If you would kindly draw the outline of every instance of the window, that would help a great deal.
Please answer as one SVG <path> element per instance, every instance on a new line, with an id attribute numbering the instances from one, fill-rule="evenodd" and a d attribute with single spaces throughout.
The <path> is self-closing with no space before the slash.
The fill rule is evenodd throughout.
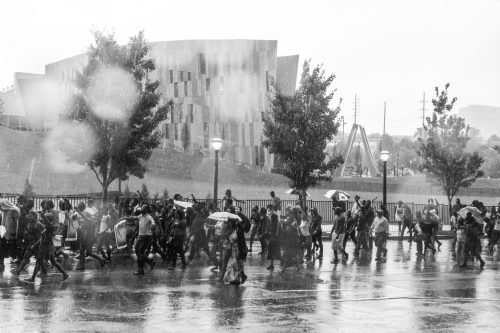
<path id="1" fill-rule="evenodd" d="M 189 121 L 190 123 L 194 123 L 194 117 L 193 104 L 188 104 L 188 115 Z"/>
<path id="2" fill-rule="evenodd" d="M 211 89 L 210 84 L 210 78 L 207 78 L 206 81 L 206 93 L 209 94 L 210 94 Z"/>
<path id="3" fill-rule="evenodd" d="M 174 110 L 172 106 L 170 109 L 170 116 L 171 124 L 174 124 Z"/>
<path id="4" fill-rule="evenodd" d="M 180 82 L 184 81 L 184 73 L 183 71 L 179 71 L 179 80 Z"/>
<path id="5" fill-rule="evenodd" d="M 206 74 L 206 66 L 205 55 L 204 53 L 200 53 L 200 60 L 199 58 L 200 66 L 200 73 L 202 74 Z"/>
<path id="6" fill-rule="evenodd" d="M 209 148 L 209 126 L 207 122 L 203 123 L 203 127 L 204 143 L 204 148 Z"/>
<path id="7" fill-rule="evenodd" d="M 191 81 L 191 72 L 188 72 L 187 75 L 187 81 Z"/>
<path id="8" fill-rule="evenodd" d="M 174 97 L 178 97 L 178 83 L 176 83 L 178 82 L 174 83 Z"/>
<path id="9" fill-rule="evenodd" d="M 188 86 L 187 81 L 184 81 L 184 96 L 187 97 L 188 95 Z"/>
<path id="10" fill-rule="evenodd" d="M 173 83 L 173 70 L 171 70 L 169 71 L 170 83 Z"/>
<path id="11" fill-rule="evenodd" d="M 175 140 L 178 140 L 178 124 L 174 124 L 175 131 L 175 135 L 174 136 Z"/>
<path id="12" fill-rule="evenodd" d="M 179 104 L 179 122 L 182 123 L 183 121 L 183 105 L 181 104 Z"/>
<path id="13" fill-rule="evenodd" d="M 266 73 L 266 92 L 269 92 L 269 74 L 267 70 Z"/>
<path id="14" fill-rule="evenodd" d="M 165 137 L 166 139 L 170 139 L 170 136 L 169 129 L 170 131 L 169 124 L 166 124 L 165 127 Z"/>

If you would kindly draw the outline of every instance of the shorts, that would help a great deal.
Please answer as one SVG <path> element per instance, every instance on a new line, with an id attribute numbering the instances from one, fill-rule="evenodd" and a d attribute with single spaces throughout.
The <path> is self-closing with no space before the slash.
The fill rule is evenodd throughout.
<path id="1" fill-rule="evenodd" d="M 339 250 L 343 250 L 342 244 L 343 246 L 343 240 L 345 236 L 345 234 L 336 235 L 338 234 L 334 233 L 332 235 L 332 250 L 336 251 Z M 338 235 L 338 239 L 337 238 Z"/>

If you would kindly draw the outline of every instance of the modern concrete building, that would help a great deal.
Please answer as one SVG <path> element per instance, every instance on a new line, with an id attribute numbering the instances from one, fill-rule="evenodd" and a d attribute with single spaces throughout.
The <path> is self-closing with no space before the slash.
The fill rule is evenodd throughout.
<path id="1" fill-rule="evenodd" d="M 169 145 L 179 150 L 211 152 L 209 143 L 213 137 L 220 136 L 224 142 L 220 157 L 238 162 L 259 167 L 271 171 L 275 163 L 273 157 L 263 146 L 263 116 L 273 92 L 274 82 L 284 94 L 293 94 L 297 82 L 298 55 L 282 57 L 277 56 L 277 40 L 187 40 L 150 43 L 149 57 L 154 58 L 156 69 L 150 74 L 149 79 L 159 81 L 160 105 L 172 99 L 174 104 L 168 119 L 159 128 L 164 138 L 164 145 Z M 77 73 L 82 71 L 88 60 L 87 55 L 83 54 L 46 65 L 44 75 L 22 76 L 15 79 L 14 94 L 20 96 L 25 112 L 26 118 L 30 120 L 32 128 L 49 128 L 57 123 L 58 115 L 50 111 L 58 108 L 40 101 L 49 96 L 53 104 L 54 96 L 63 101 L 75 91 L 74 83 Z M 49 83 L 48 88 L 36 89 L 41 77 Z M 47 91 L 35 96 L 29 96 L 29 91 Z M 39 108 L 34 107 L 28 101 L 38 101 Z"/>

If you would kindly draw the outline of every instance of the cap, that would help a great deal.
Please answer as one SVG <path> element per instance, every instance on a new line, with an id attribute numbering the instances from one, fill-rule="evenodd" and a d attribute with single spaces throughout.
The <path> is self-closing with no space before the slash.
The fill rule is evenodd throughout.
<path id="1" fill-rule="evenodd" d="M 357 200 L 355 199 L 360 199 L 360 196 L 359 195 L 355 195 L 354 199 Z"/>

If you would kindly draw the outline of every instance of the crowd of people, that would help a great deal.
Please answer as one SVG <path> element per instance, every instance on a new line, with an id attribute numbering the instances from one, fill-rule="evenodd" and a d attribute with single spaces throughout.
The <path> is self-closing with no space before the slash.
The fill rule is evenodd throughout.
<path id="1" fill-rule="evenodd" d="M 137 260 L 137 270 L 133 275 L 144 275 L 146 266 L 153 271 L 156 262 L 151 254 L 158 254 L 170 269 L 175 269 L 180 258 L 182 270 L 192 261 L 205 256 L 214 271 L 218 271 L 220 279 L 229 284 L 243 284 L 247 278 L 243 266 L 256 241 L 260 243 L 260 255 L 268 260 L 267 270 L 274 270 L 276 262 L 280 262 L 280 274 L 291 268 L 301 272 L 304 262 L 323 259 L 323 238 L 322 217 L 316 208 L 303 207 L 299 204 L 282 208 L 281 199 L 271 192 L 271 203 L 264 207 L 252 206 L 250 217 L 243 214 L 242 201 L 237 200 L 228 189 L 223 199 L 223 212 L 219 212 L 217 203 L 194 200 L 192 205 L 182 205 L 185 199 L 177 193 L 174 198 L 149 202 L 140 198 L 120 200 L 98 205 L 91 199 L 73 206 L 67 198 L 55 203 L 51 200 L 41 201 L 41 210 L 36 210 L 33 200 L 20 195 L 15 204 L 4 198 L 0 198 L 0 209 L 2 213 L 0 247 L 0 269 L 4 270 L 4 258 L 11 258 L 15 274 L 20 275 L 34 257 L 35 266 L 30 277 L 23 280 L 33 283 L 36 276 L 47 274 L 48 262 L 61 273 L 63 282 L 70 277 L 57 258 L 77 261 L 76 270 L 85 270 L 86 257 L 94 259 L 103 267 L 112 260 L 113 255 L 120 252 L 129 257 L 134 250 Z M 371 200 L 362 200 L 355 195 L 353 207 L 348 210 L 345 203 L 334 205 L 334 217 L 330 235 L 333 254 L 333 264 L 348 260 L 349 256 L 345 249 L 350 238 L 354 245 L 353 256 L 359 256 L 362 251 L 370 255 L 376 246 L 375 261 L 383 261 L 387 256 L 386 242 L 389 236 L 390 213 L 383 204 L 376 210 Z M 474 211 L 460 216 L 463 206 L 458 199 L 453 208 L 451 227 L 453 234 L 452 254 L 462 268 L 470 260 L 478 259 L 481 269 L 486 264 L 481 257 L 481 236 L 486 232 L 489 241 L 488 248 L 492 251 L 500 239 L 500 208 L 487 210 L 480 202 L 473 202 Z M 416 242 L 417 256 L 426 256 L 428 250 L 434 255 L 441 245 L 437 235 L 441 225 L 437 202 L 430 200 L 424 209 L 413 214 L 409 206 L 400 201 L 395 208 L 394 217 L 402 240 L 406 230 L 409 242 Z M 117 225 L 124 227 L 124 246 L 117 246 Z M 250 237 L 247 247 L 246 233 Z"/>

